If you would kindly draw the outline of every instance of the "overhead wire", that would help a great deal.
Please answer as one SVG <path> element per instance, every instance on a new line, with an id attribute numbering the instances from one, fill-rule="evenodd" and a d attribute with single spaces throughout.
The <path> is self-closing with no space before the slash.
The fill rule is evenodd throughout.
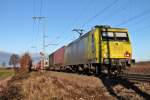
<path id="1" fill-rule="evenodd" d="M 150 28 L 150 24 L 148 25 L 147 25 L 143 27 L 141 27 L 135 30 L 131 30 L 134 32 L 139 32 L 144 30 Z"/>
<path id="2" fill-rule="evenodd" d="M 46 28 L 47 30 L 46 25 L 47 27 L 47 21 L 48 17 L 47 19 L 46 15 L 44 11 L 46 10 L 46 0 L 41 0 L 40 4 L 41 2 L 40 11 L 40 17 L 43 17 L 43 40 L 44 38 L 43 43 L 43 47 L 44 45 L 43 50 L 45 47 L 45 51 L 47 46 L 48 47 L 50 45 L 55 45 L 51 43 L 47 43 L 48 34 L 45 32 L 47 32 Z M 41 18 L 41 20 L 42 20 L 42 19 Z"/>
<path id="3" fill-rule="evenodd" d="M 142 20 L 138 21 L 135 23 L 129 26 L 128 24 L 128 27 L 132 27 L 136 26 L 136 28 L 132 28 L 133 30 L 131 31 L 137 32 L 142 31 L 146 29 L 150 28 L 150 24 L 148 23 L 149 24 L 145 24 L 146 22 L 147 20 L 147 22 L 150 21 L 149 19 L 148 21 L 149 16 L 146 16 L 146 18 L 143 18 L 146 20 L 140 19 Z M 137 26 L 138 24 L 138 28 Z M 140 24 L 140 25 L 139 26 L 139 24 Z"/>
<path id="4" fill-rule="evenodd" d="M 40 0 L 40 16 L 42 16 L 42 12 L 43 6 L 43 0 Z"/>
<path id="5" fill-rule="evenodd" d="M 29 48 L 34 48 L 35 46 L 34 47 L 35 43 L 34 45 L 35 33 L 35 23 L 36 25 L 34 18 L 33 20 L 32 24 L 33 22 L 32 28 L 32 32 L 33 32 L 32 36 L 32 40 L 31 45 Z M 36 13 L 35 10 L 35 0 L 33 0 L 33 15 L 34 17 Z M 32 16 L 32 18 L 33 18 L 33 17 Z"/>
<path id="6" fill-rule="evenodd" d="M 139 18 L 140 17 L 145 16 L 146 13 L 150 11 L 149 10 L 144 12 L 140 14 L 139 14 L 136 16 L 134 16 L 123 22 L 122 23 L 122 24 L 127 23 L 134 20 Z M 97 13 L 97 14 L 90 18 L 86 23 L 82 25 L 82 27 L 89 23 L 91 21 L 95 19 L 100 13 Z M 102 14 L 104 10 L 105 12 L 106 8 L 108 9 L 111 7 L 105 7 L 101 12 Z M 115 3 L 119 0 L 115 0 L 114 2 L 110 4 L 112 7 L 112 4 L 117 4 Z M 126 7 L 122 7 L 122 8 L 119 9 L 122 10 Z M 118 10 L 118 12 L 119 12 L 119 11 Z M 120 23 L 120 25 L 121 25 L 121 24 Z"/>
<path id="7" fill-rule="evenodd" d="M 39 8 L 38 11 L 37 15 L 40 15 L 37 17 L 42 17 L 43 13 L 42 14 L 43 6 L 43 0 L 39 0 L 37 3 L 37 6 L 36 4 L 36 0 L 33 0 L 33 38 L 36 38 L 34 39 L 36 40 L 32 39 L 32 43 L 33 43 L 32 46 L 33 47 L 35 47 L 37 52 L 38 50 L 39 52 L 39 47 L 38 49 L 39 45 L 39 41 L 40 29 L 41 19 L 39 18 L 36 19 L 36 6 Z M 35 45 L 33 42 L 33 41 L 35 41 Z M 35 37 L 34 35 L 35 33 Z"/>
<path id="8" fill-rule="evenodd" d="M 149 10 L 145 10 L 145 11 L 138 14 L 134 16 L 129 18 L 130 19 L 125 20 L 117 25 L 115 26 L 119 27 L 130 22 L 138 19 L 148 14 L 149 14 L 150 10 L 149 8 Z"/>
<path id="9" fill-rule="evenodd" d="M 33 37 L 34 39 L 34 32 L 35 34 L 34 30 L 35 26 L 35 21 L 33 19 L 33 24 L 32 29 L 33 27 L 32 32 L 33 32 L 32 41 L 32 45 L 34 44 L 33 41 L 34 41 Z M 35 16 L 35 0 L 33 0 L 33 16 Z"/>
<path id="10" fill-rule="evenodd" d="M 124 25 L 133 21 L 138 21 L 132 24 L 127 25 L 127 27 L 129 27 L 138 26 L 136 25 L 140 23 L 140 26 L 142 22 L 145 21 L 146 18 L 149 18 L 149 16 L 146 16 L 149 14 L 150 14 L 150 13 L 147 13 L 150 11 L 150 10 L 146 10 L 142 12 L 141 13 L 131 17 L 124 21 L 120 23 L 120 25 L 118 23 L 118 28 L 119 26 Z M 138 31 L 142 29 L 146 28 L 150 25 L 146 26 L 145 26 L 141 28 L 141 27 L 136 28 L 134 31 Z M 132 8 L 130 8 L 130 12 L 133 12 L 130 14 L 131 16 L 134 11 L 133 10 L 134 7 L 133 6 L 133 2 L 130 2 L 131 5 L 132 3 L 131 7 L 132 5 Z M 138 20 L 139 18 L 140 20 Z M 143 17 L 144 17 L 145 18 L 143 18 Z M 141 19 L 141 18 L 142 18 L 142 19 Z"/>
<path id="11" fill-rule="evenodd" d="M 101 14 L 102 14 L 107 10 L 109 9 L 119 1 L 120 0 L 115 0 L 101 10 L 100 11 L 90 18 L 81 26 L 82 28 L 86 25 L 97 17 Z"/>
<path id="12" fill-rule="evenodd" d="M 143 12 L 134 16 L 130 18 L 125 21 L 124 21 L 120 24 L 118 26 L 125 24 L 140 18 L 147 15 L 147 13 L 148 15 L 150 10 L 147 10 Z M 122 10 L 125 8 L 125 7 L 121 8 L 119 9 Z M 147 25 L 146 27 L 148 27 Z M 93 18 L 94 18 L 94 17 L 93 16 Z"/>
<path id="13" fill-rule="evenodd" d="M 91 3 L 95 2 L 93 0 L 89 0 L 88 2 L 83 8 L 77 16 L 72 22 L 72 23 L 67 26 L 66 29 L 70 28 L 70 27 L 74 26 L 74 25 L 81 17 L 85 12 L 87 8 L 90 8 L 88 7 L 92 4 Z M 62 33 L 58 35 L 52 40 L 50 41 L 54 41 L 54 40 L 62 38 L 63 37 L 59 37 L 62 36 L 63 33 L 64 35 L 63 31 Z"/>
<path id="14" fill-rule="evenodd" d="M 126 2 L 122 4 L 124 5 L 119 5 L 121 4 L 118 5 L 122 7 L 118 7 L 117 5 L 118 8 L 114 11 L 110 12 L 108 16 L 106 17 L 102 17 L 104 18 L 99 20 L 102 20 L 99 22 L 104 23 L 106 21 L 112 20 L 110 19 L 114 17 L 114 16 L 118 16 L 118 15 L 128 9 L 126 8 L 128 7 L 124 6 L 125 5 L 129 5 L 128 4 L 130 0 L 129 0 Z"/>
<path id="15" fill-rule="evenodd" d="M 138 26 L 142 25 L 143 22 L 147 21 L 147 20 L 149 17 L 150 13 L 147 14 L 139 18 L 134 21 L 132 22 L 134 23 L 130 23 L 126 25 L 127 24 L 124 24 L 128 27 L 133 27 L 138 25 Z M 137 8 L 135 7 L 136 3 L 136 2 L 131 2 L 130 5 L 132 3 L 132 9 L 130 9 L 130 10 L 132 13 L 136 11 L 133 10 L 133 8 Z M 134 4 L 133 5 L 133 3 L 134 3 Z M 145 9 L 145 11 L 146 11 L 146 10 Z M 132 15 L 132 17 L 133 17 L 133 16 Z M 139 25 L 139 23 L 140 23 L 140 24 Z M 139 30 L 139 27 L 138 28 Z M 134 27 L 134 29 L 135 29 L 135 28 Z"/>
<path id="16" fill-rule="evenodd" d="M 93 0 L 89 0 L 88 2 L 80 12 L 79 14 L 74 20 L 71 24 L 71 25 L 68 26 L 73 26 L 81 17 L 85 12 L 87 8 L 91 7 L 90 6 L 93 2 Z"/>
<path id="17" fill-rule="evenodd" d="M 101 10 L 89 19 L 81 26 L 82 28 L 87 24 L 93 20 L 101 14 L 105 12 L 105 11 L 109 9 L 115 5 L 116 5 L 116 3 L 120 0 L 115 0 Z M 66 38 L 66 40 L 67 40 L 67 39 Z"/>
<path id="18" fill-rule="evenodd" d="M 140 25 L 144 22 L 148 21 L 146 20 L 149 19 L 150 15 L 150 12 L 148 16 L 142 16 L 144 17 L 140 19 L 139 17 L 139 20 L 135 20 L 135 22 L 125 26 L 130 27 L 137 26 L 140 22 Z"/>

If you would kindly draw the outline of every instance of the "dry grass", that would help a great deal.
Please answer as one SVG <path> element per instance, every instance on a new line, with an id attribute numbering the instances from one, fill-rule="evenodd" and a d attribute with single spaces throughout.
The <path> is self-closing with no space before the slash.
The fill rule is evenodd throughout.
<path id="1" fill-rule="evenodd" d="M 15 76 L 8 82 L 8 86 L 4 88 L 2 92 L 0 92 L 0 100 L 2 99 L 7 100 L 51 100 L 106 100 L 110 99 L 109 100 L 115 99 L 115 97 L 111 96 L 110 95 L 104 84 L 100 79 L 93 76 L 87 76 L 75 74 L 59 72 L 52 72 L 48 71 L 40 72 L 34 72 L 28 73 L 28 70 L 25 71 L 25 69 L 22 69 L 18 71 L 20 72 L 16 72 Z M 141 63 L 139 64 L 134 65 L 131 70 L 143 68 L 150 68 L 148 63 L 146 64 Z"/>
<path id="2" fill-rule="evenodd" d="M 13 78 L 14 72 L 12 69 L 0 68 L 0 92 L 2 92 L 3 88 L 7 87 L 7 83 L 11 78 L 12 76 Z"/>
<path id="3" fill-rule="evenodd" d="M 32 100 L 80 100 L 78 99 L 85 100 L 99 100 L 103 98 L 104 99 L 108 99 L 108 97 L 104 96 L 103 91 L 106 91 L 101 87 L 103 87 L 99 79 L 94 77 L 85 76 L 70 74 L 55 72 L 48 72 L 44 73 L 32 73 L 31 77 L 27 80 L 24 80 L 23 83 L 23 87 L 25 95 L 25 99 Z"/>
<path id="4" fill-rule="evenodd" d="M 99 100 L 103 99 L 108 100 L 108 98 L 112 97 L 108 95 L 108 92 L 106 95 L 106 90 L 100 80 L 101 79 L 91 76 L 86 76 L 74 74 L 58 72 L 49 72 L 45 71 L 47 72 L 34 72 L 14 77 L 9 85 L 3 94 L 3 98 L 6 99 L 17 100 L 15 99 L 21 100 L 19 99 L 28 100 Z"/>
<path id="5" fill-rule="evenodd" d="M 30 75 L 25 72 L 20 70 L 16 71 L 18 70 L 15 70 L 15 74 L 12 78 L 7 81 L 7 86 L 3 87 L 1 87 L 0 96 L 0 100 L 21 100 L 19 99 L 23 98 L 22 87 L 21 88 L 22 82 L 22 80 L 27 79 L 29 76 Z"/>
<path id="6" fill-rule="evenodd" d="M 138 73 L 142 73 L 149 74 L 150 72 L 150 62 L 148 61 L 146 62 L 141 62 L 137 63 L 130 68 L 129 71 Z"/>

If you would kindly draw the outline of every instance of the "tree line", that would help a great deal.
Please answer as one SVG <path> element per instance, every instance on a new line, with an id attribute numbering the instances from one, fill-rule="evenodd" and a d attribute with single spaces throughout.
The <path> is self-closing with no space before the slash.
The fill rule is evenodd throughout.
<path id="1" fill-rule="evenodd" d="M 32 59 L 29 53 L 24 53 L 20 58 L 19 55 L 15 54 L 12 54 L 10 57 L 9 61 L 9 65 L 12 65 L 14 69 L 19 69 L 17 68 L 21 69 L 26 70 L 29 72 L 31 71 L 32 63 Z"/>

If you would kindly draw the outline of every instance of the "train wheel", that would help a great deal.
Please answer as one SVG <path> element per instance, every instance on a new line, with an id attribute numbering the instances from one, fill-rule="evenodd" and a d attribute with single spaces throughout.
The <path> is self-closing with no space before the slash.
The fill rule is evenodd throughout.
<path id="1" fill-rule="evenodd" d="M 109 77 L 117 77 L 121 74 L 122 70 L 121 71 L 121 66 L 117 66 L 117 68 L 108 68 L 108 73 Z"/>
<path id="2" fill-rule="evenodd" d="M 83 73 L 83 69 L 82 66 L 79 66 L 78 69 L 79 74 L 82 74 Z"/>

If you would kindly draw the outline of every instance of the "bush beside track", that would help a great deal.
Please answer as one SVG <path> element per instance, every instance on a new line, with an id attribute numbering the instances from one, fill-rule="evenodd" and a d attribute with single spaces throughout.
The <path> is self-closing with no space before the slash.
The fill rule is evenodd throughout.
<path id="1" fill-rule="evenodd" d="M 132 66 L 131 67 L 128 71 L 128 72 L 139 73 L 150 74 L 150 61 L 146 61 L 144 62 L 139 62 Z"/>

